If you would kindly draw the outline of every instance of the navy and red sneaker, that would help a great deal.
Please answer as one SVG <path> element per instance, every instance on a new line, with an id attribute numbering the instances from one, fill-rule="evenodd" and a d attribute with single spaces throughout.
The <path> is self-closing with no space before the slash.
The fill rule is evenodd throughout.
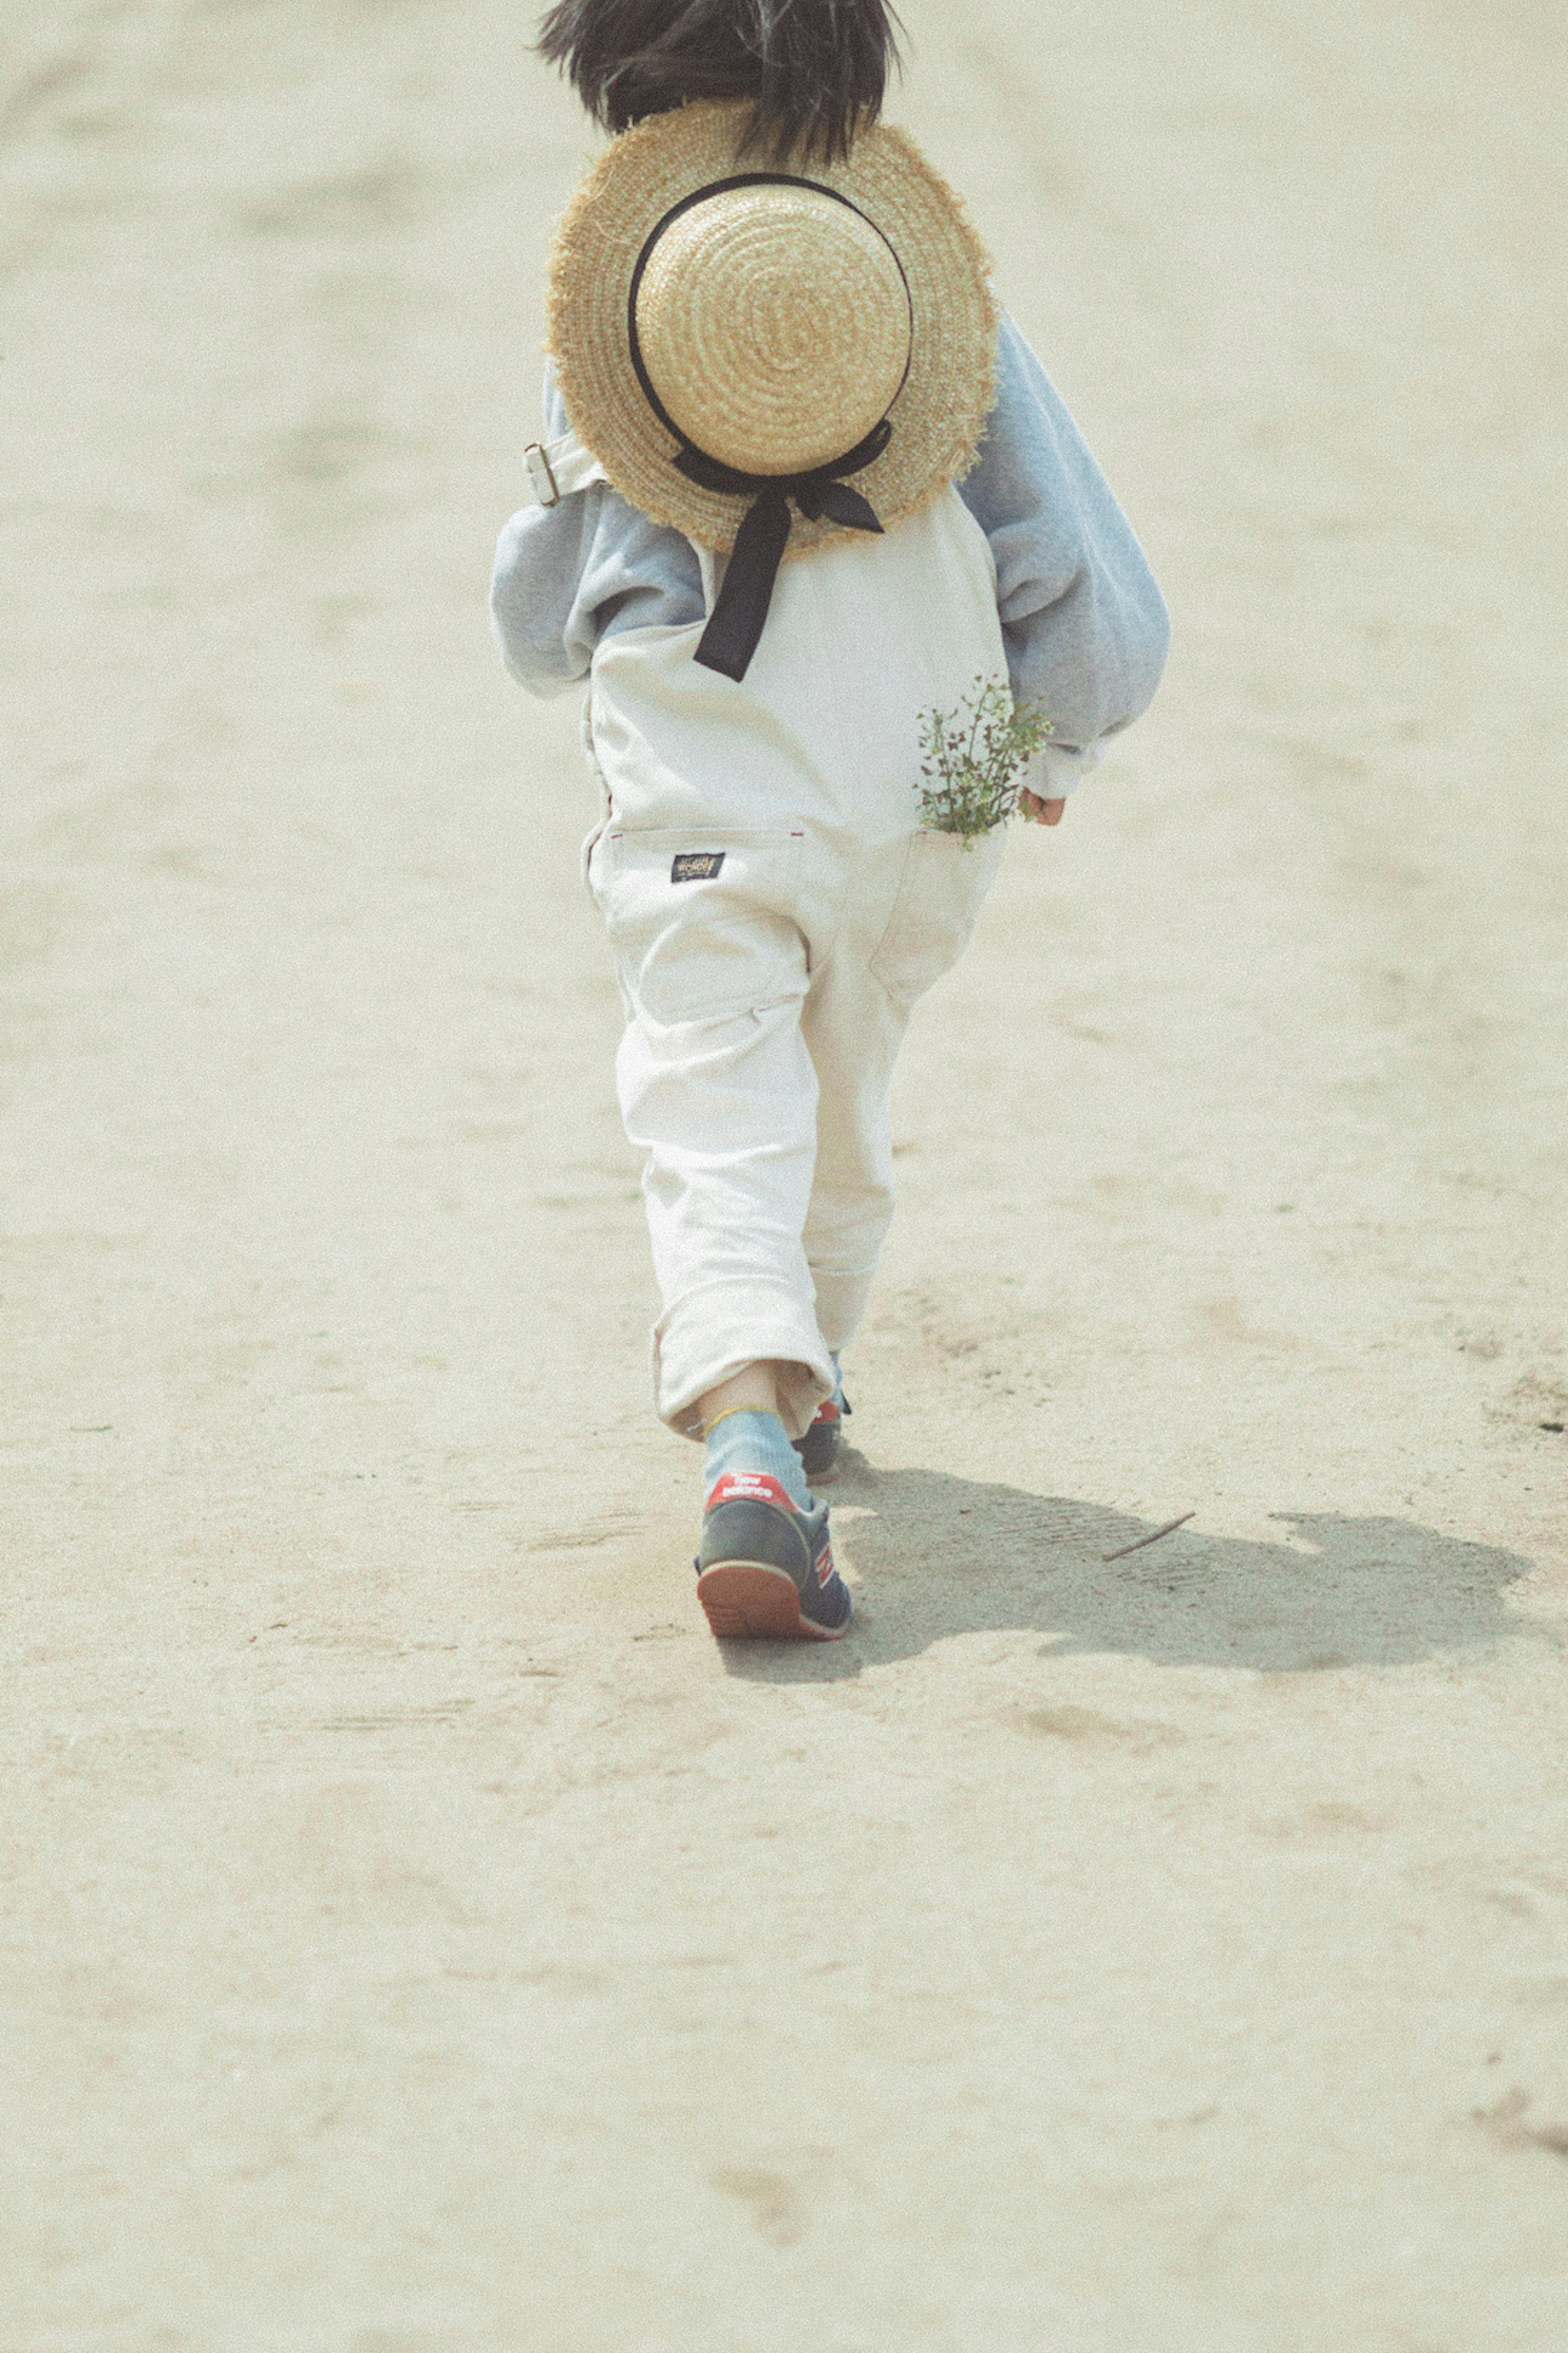
<path id="1" fill-rule="evenodd" d="M 804 1436 L 793 1443 L 802 1461 L 808 1482 L 814 1486 L 837 1475 L 837 1461 L 842 1433 L 842 1419 L 853 1410 L 840 1389 L 835 1397 L 824 1400 Z"/>
<path id="2" fill-rule="evenodd" d="M 826 1504 L 808 1513 L 797 1509 L 781 1482 L 765 1472 L 730 1472 L 721 1477 L 708 1498 L 697 1567 L 699 1598 L 715 1636 L 832 1641 L 847 1634 L 852 1617 L 852 1599 L 834 1566 Z"/>

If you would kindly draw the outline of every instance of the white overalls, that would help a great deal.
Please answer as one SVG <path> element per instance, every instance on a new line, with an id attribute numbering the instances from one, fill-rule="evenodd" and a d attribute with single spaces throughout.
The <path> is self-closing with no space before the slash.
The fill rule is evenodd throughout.
<path id="1" fill-rule="evenodd" d="M 594 657 L 587 733 L 605 797 L 605 819 L 590 841 L 585 871 L 615 947 L 627 1019 L 616 1070 L 626 1134 L 647 1155 L 644 1189 L 663 1312 L 654 1335 L 658 1410 L 673 1429 L 697 1436 L 696 1401 L 731 1374 L 757 1358 L 789 1366 L 780 1403 L 792 1435 L 800 1435 L 834 1384 L 829 1356 L 855 1335 L 892 1210 L 889 1096 L 893 1063 L 913 1003 L 963 950 L 1002 852 L 1001 828 L 972 848 L 919 827 L 920 719 L 932 708 L 953 712 L 981 678 L 1006 680 L 994 564 L 985 534 L 952 488 L 881 537 L 856 534 L 782 566 L 759 648 L 741 684 L 692 661 L 703 624 L 633 629 L 604 638 Z M 723 561 L 699 548 L 710 611 Z"/>

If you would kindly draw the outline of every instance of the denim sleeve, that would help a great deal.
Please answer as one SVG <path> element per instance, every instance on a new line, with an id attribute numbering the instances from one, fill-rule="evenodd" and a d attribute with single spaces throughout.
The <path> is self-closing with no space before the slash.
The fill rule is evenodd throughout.
<path id="1" fill-rule="evenodd" d="M 506 667 L 518 681 L 539 696 L 557 692 L 586 679 L 597 644 L 619 629 L 658 624 L 682 626 L 702 619 L 705 611 L 699 558 L 680 533 L 652 522 L 602 482 L 563 498 L 553 508 L 528 507 L 511 518 L 500 534 L 490 595 L 491 618 Z M 554 439 L 568 430 L 564 407 L 552 376 L 546 376 L 544 439 Z"/>
<path id="2" fill-rule="evenodd" d="M 958 488 L 987 536 L 996 567 L 998 605 L 1013 690 L 1018 700 L 1040 705 L 1055 729 L 1034 788 L 1058 795 L 1097 762 L 1101 741 L 1131 723 L 1151 702 L 1163 672 L 1171 630 L 1166 607 L 1141 548 L 1097 464 L 1037 357 L 1013 321 L 1004 318 L 999 343 L 997 395 L 976 464 Z"/>

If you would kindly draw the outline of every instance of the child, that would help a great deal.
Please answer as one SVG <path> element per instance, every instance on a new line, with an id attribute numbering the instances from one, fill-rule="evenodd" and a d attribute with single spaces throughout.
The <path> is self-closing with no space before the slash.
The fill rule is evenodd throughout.
<path id="1" fill-rule="evenodd" d="M 844 1400 L 838 1358 L 857 1329 L 892 1208 L 889 1088 L 911 1005 L 962 952 L 999 859 L 1000 826 L 975 845 L 920 825 L 921 724 L 994 679 L 1054 725 L 1019 791 L 1025 814 L 1051 826 L 1107 736 L 1140 714 L 1158 685 L 1169 629 L 1158 588 L 1109 489 L 1021 333 L 994 309 L 984 254 L 955 196 L 879 111 L 897 51 L 885 0 L 561 0 L 545 19 L 541 46 L 614 137 L 563 220 L 552 261 L 545 443 L 528 451 L 535 500 L 501 533 L 491 604 L 507 666 L 535 692 L 590 681 L 584 737 L 603 797 L 584 870 L 616 952 L 627 1021 L 616 1069 L 626 1134 L 647 1155 L 644 1189 L 663 1312 L 653 1336 L 658 1408 L 667 1425 L 707 1446 L 698 1594 L 715 1633 L 837 1639 L 851 1610 L 811 1484 L 831 1472 Z"/>

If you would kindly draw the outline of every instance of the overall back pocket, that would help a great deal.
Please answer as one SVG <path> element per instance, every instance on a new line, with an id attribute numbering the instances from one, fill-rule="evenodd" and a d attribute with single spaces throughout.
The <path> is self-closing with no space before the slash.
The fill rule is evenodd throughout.
<path id="1" fill-rule="evenodd" d="M 967 849 L 956 836 L 922 828 L 910 836 L 901 878 L 886 928 L 868 961 L 868 969 L 896 1002 L 911 1003 L 953 965 L 968 943 L 984 899 L 998 869 L 1005 846 L 1005 826 L 998 826 Z"/>

